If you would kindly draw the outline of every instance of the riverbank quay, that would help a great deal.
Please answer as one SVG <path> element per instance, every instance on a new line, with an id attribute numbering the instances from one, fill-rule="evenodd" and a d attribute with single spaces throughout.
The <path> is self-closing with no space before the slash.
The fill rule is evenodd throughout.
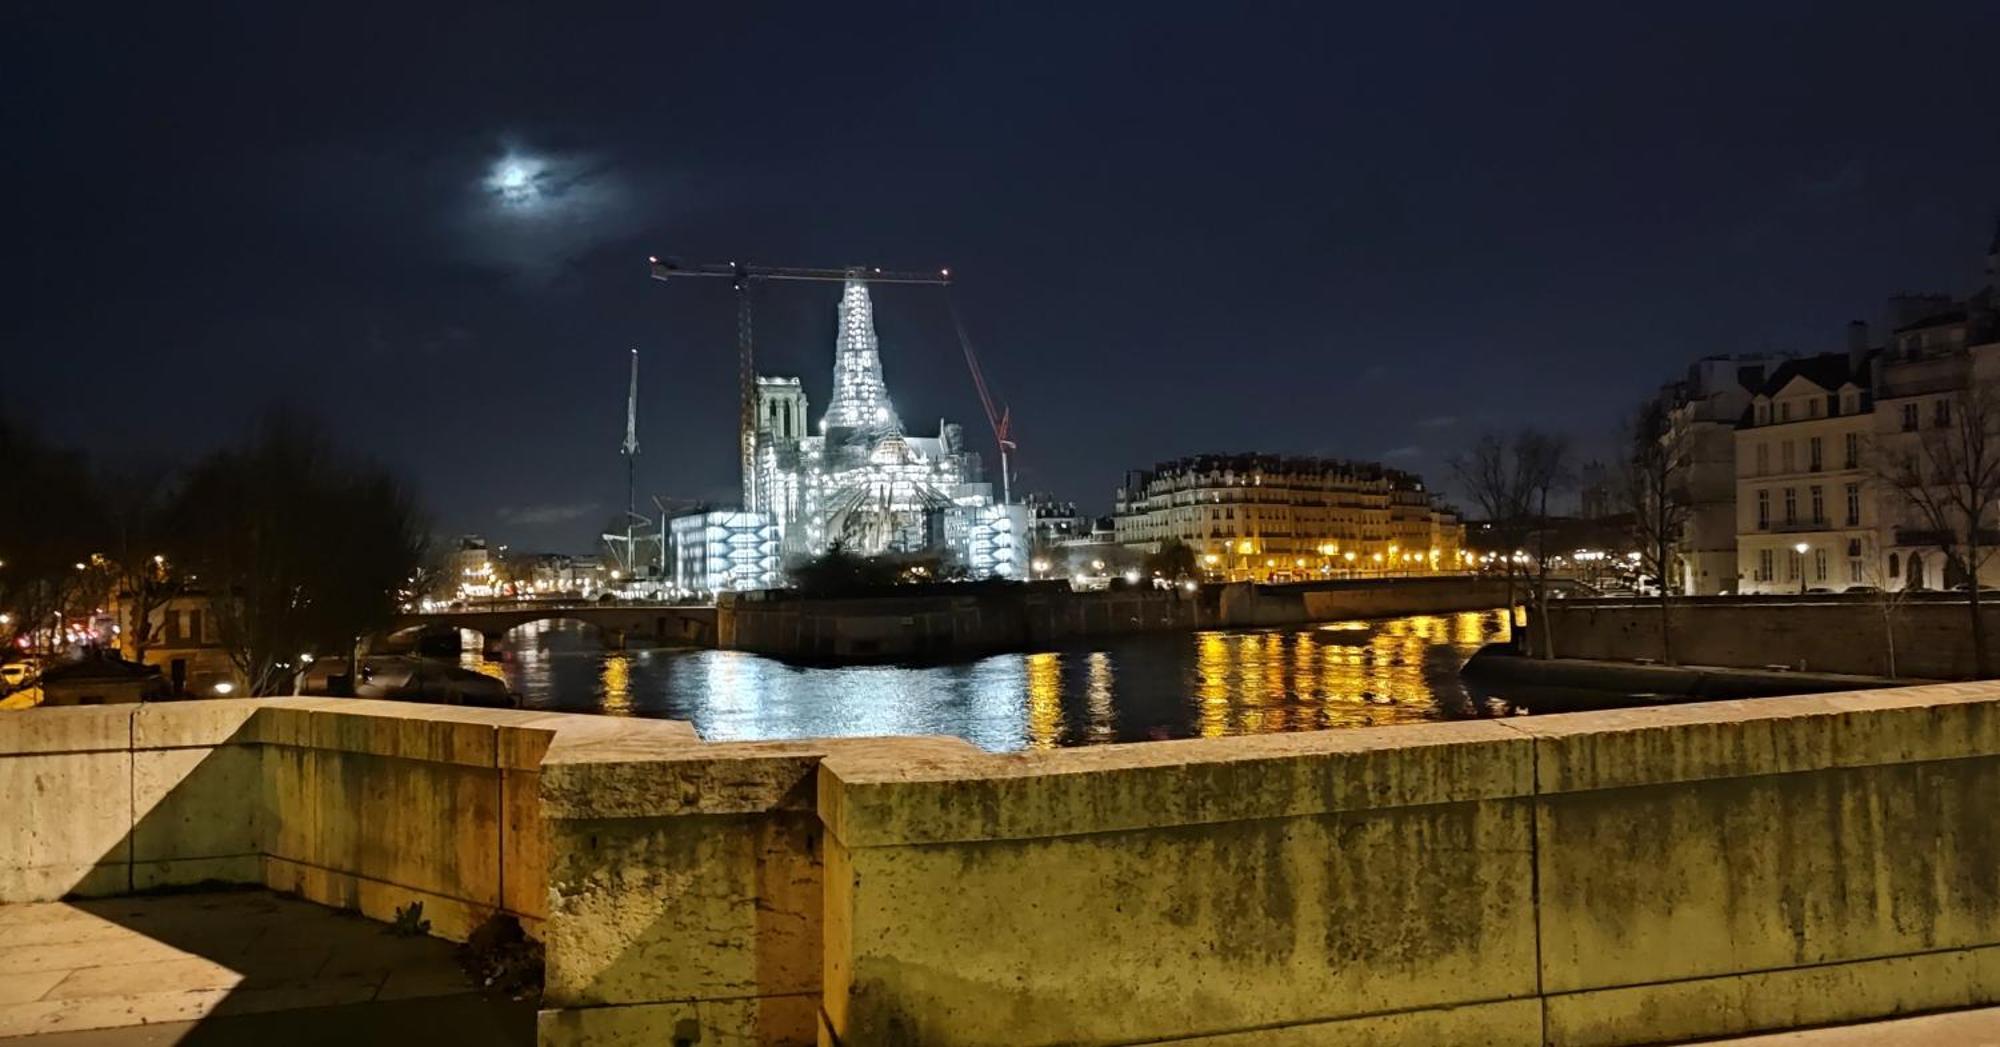
<path id="1" fill-rule="evenodd" d="M 1067 582 L 937 585 L 880 595 L 820 598 L 783 590 L 721 595 L 716 611 L 718 646 L 808 664 L 835 664 L 960 660 L 1002 652 L 1048 650 L 1107 637 L 1145 633 L 1279 627 L 1329 621 L 1490 609 L 1506 603 L 1507 589 L 1501 581 L 1469 574 L 1262 585 L 1243 583 L 1187 587 L 1124 586 L 1098 591 L 1072 591 Z"/>
<path id="2" fill-rule="evenodd" d="M 1662 642 L 1663 618 L 1658 600 L 1646 598 L 1576 598 L 1550 602 L 1546 622 L 1540 609 L 1529 608 L 1527 630 L 1532 636 L 1548 630 L 1557 658 L 1622 662 L 1663 661 L 1742 669 L 1773 669 L 1905 679 L 1955 680 L 1980 677 L 1966 593 L 1921 593 L 1679 597 L 1670 600 L 1664 621 L 1673 656 Z M 1991 593 L 1981 601 L 1989 665 L 2000 666 L 2000 604 Z"/>
<path id="3" fill-rule="evenodd" d="M 1630 695 L 1632 705 L 1645 705 L 1664 699 L 1687 701 L 1721 700 L 1878 689 L 1929 683 L 1850 674 L 1801 672 L 1779 669 L 1754 669 L 1701 665 L 1670 665 L 1575 658 L 1540 659 L 1516 653 L 1512 644 L 1492 644 L 1476 653 L 1460 672 L 1467 681 L 1483 686 L 1521 686 L 1529 690 L 1569 689 Z"/>
<path id="4" fill-rule="evenodd" d="M 1033 1045 L 1190 1041 L 1614 1045 L 1735 1035 L 2000 1003 L 2000 860 L 1981 798 L 2000 788 L 2000 684 L 1976 682 L 1567 715 L 996 754 L 938 737 L 704 744 L 680 723 L 339 699 L 236 700 L 31 710 L 0 719 L 0 787 L 29 801 L 0 808 L 0 901 L 14 905 L 222 883 L 257 885 L 389 923 L 420 901 L 429 936 L 459 941 L 497 918 L 515 921 L 547 949 L 538 1038 L 545 1045 L 620 1042 Z"/>

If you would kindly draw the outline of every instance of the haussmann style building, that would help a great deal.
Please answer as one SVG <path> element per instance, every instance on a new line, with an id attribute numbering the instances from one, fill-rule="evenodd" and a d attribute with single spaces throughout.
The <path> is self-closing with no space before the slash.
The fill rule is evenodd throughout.
<path id="1" fill-rule="evenodd" d="M 1984 285 L 1963 299 L 1939 294 L 1899 295 L 1888 301 L 1888 334 L 1871 342 L 1866 324 L 1850 324 L 1848 350 L 1791 360 L 1772 372 L 1739 421 L 1736 435 L 1738 592 L 1773 594 L 1849 590 L 1954 589 L 1973 583 L 1945 551 L 1954 542 L 1917 508 L 1899 482 L 1896 462 L 1914 460 L 1935 467 L 1922 445 L 1928 440 L 1949 454 L 1965 442 L 1966 411 L 1979 412 L 1978 429 L 2000 428 L 2000 226 L 1986 256 Z M 1981 586 L 2000 585 L 2000 558 L 1989 558 L 1977 569 Z M 2000 507 L 1993 508 L 1978 527 L 1990 543 L 2000 526 Z"/>
<path id="2" fill-rule="evenodd" d="M 1114 520 L 1118 544 L 1151 553 L 1176 540 L 1193 550 L 1202 574 L 1215 580 L 1280 582 L 1373 573 L 1457 570 L 1463 565 L 1464 527 L 1454 511 L 1439 504 L 1416 475 L 1376 464 L 1315 457 L 1239 454 L 1184 457 L 1129 473 L 1116 495 Z"/>

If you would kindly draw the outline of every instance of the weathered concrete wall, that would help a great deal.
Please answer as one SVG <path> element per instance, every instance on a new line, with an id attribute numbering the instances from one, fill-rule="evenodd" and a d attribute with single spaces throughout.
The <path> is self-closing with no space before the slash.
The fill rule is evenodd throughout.
<path id="1" fill-rule="evenodd" d="M 1964 679 L 1977 677 L 1967 606 L 1962 597 L 1914 596 L 1886 612 L 1879 596 L 1776 598 L 1709 597 L 1673 601 L 1670 612 L 1675 660 L 1692 664 L 1745 667 L 1780 665 L 1817 672 L 1888 675 L 1891 630 L 1897 676 L 1924 679 Z M 1555 650 L 1559 657 L 1624 660 L 1661 658 L 1660 612 L 1656 603 L 1640 600 L 1567 600 L 1550 606 Z M 2000 666 L 2000 606 L 1982 610 L 1988 638 L 1990 665 Z M 1540 616 L 1530 613 L 1530 631 L 1541 627 Z"/>
<path id="2" fill-rule="evenodd" d="M 1590 1045 L 1672 1041 L 2000 1001 L 2000 851 L 1985 798 L 2000 790 L 2000 684 L 1984 682 L 1571 715 L 996 755 L 955 740 L 912 738 L 704 745 L 679 724 L 342 700 L 215 702 L 29 711 L 0 720 L 0 900 L 224 879 L 271 883 L 380 916 L 416 898 L 449 935 L 502 908 L 538 925 L 548 951 L 543 1043 L 1040 1045 L 1178 1042 L 1238 1045 L 1488 1043 Z"/>
<path id="3" fill-rule="evenodd" d="M 561 724 L 578 744 L 608 729 L 602 719 L 332 698 L 198 701 L 26 711 L 0 716 L 0 789 L 18 802 L 0 805 L 0 903 L 122 893 L 213 881 L 261 884 L 386 920 L 411 901 L 421 901 L 437 935 L 459 939 L 496 911 L 512 912 L 534 929 L 546 914 L 547 860 L 539 798 L 539 771 Z M 620 730 L 629 740 L 692 746 L 695 738 L 686 725 L 652 721 Z"/>
<path id="4" fill-rule="evenodd" d="M 1631 1043 L 1671 1041 L 2000 1000 L 2000 857 L 1980 798 L 2000 784 L 2000 685 L 1949 685 L 1596 714 L 1025 754 L 902 761 L 891 751 L 827 755 L 820 770 L 820 810 L 826 826 L 825 1012 L 830 1042 L 881 1044 L 1105 1044 L 1157 1040 L 1239 1044 Z"/>

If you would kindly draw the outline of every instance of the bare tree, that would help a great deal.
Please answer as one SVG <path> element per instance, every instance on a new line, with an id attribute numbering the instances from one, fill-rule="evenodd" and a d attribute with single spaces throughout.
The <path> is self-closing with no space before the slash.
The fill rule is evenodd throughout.
<path id="1" fill-rule="evenodd" d="M 1861 581 L 1875 591 L 1869 594 L 1871 603 L 1876 607 L 1881 617 L 1884 634 L 1886 676 L 1893 679 L 1899 676 L 1895 630 L 1913 590 L 1893 585 L 1883 566 L 1882 555 L 1872 539 L 1864 539 Z"/>
<path id="2" fill-rule="evenodd" d="M 1661 662 L 1675 665 L 1672 637 L 1671 592 L 1667 574 L 1673 569 L 1693 505 L 1688 483 L 1689 442 L 1685 428 L 1676 425 L 1665 402 L 1653 397 L 1640 404 L 1628 423 L 1624 437 L 1627 446 L 1623 490 L 1628 509 L 1633 513 L 1634 532 L 1643 571 L 1654 577 L 1657 592 Z"/>
<path id="3" fill-rule="evenodd" d="M 9 488 L 0 498 L 0 644 L 11 644 L 21 637 L 58 633 L 55 624 L 68 615 L 87 610 L 94 604 L 96 573 L 90 566 L 92 555 L 104 545 L 106 516 L 91 473 L 80 455 L 50 445 L 25 426 L 0 415 L 0 478 Z"/>
<path id="4" fill-rule="evenodd" d="M 1554 640 L 1549 604 L 1550 557 L 1549 538 L 1552 527 L 1551 499 L 1574 484 L 1575 472 L 1571 443 L 1566 435 L 1527 429 L 1517 434 L 1514 445 L 1516 468 L 1524 495 L 1523 506 L 1532 525 L 1535 545 L 1534 572 L 1530 578 L 1530 594 L 1542 626 L 1536 637 L 1542 659 L 1554 658 Z"/>
<path id="5" fill-rule="evenodd" d="M 1469 451 L 1452 457 L 1449 463 L 1465 493 L 1485 519 L 1491 535 L 1500 545 L 1510 633 L 1515 625 L 1515 563 L 1511 552 L 1519 547 L 1526 515 L 1527 494 L 1508 440 L 1496 432 L 1487 432 L 1481 436 Z"/>
<path id="6" fill-rule="evenodd" d="M 185 590 L 185 577 L 165 553 L 175 540 L 168 530 L 167 506 L 171 496 L 165 470 L 137 470 L 107 477 L 104 483 L 113 536 L 107 563 L 120 608 L 125 640 L 134 661 L 144 663 L 147 650 L 165 629 L 164 615 L 157 623 L 154 616 Z"/>
<path id="7" fill-rule="evenodd" d="M 1566 436 L 1525 428 L 1510 438 L 1492 432 L 1482 435 L 1469 452 L 1453 458 L 1450 464 L 1466 493 L 1486 518 L 1492 534 L 1501 544 L 1510 627 L 1514 622 L 1516 574 L 1520 574 L 1526 596 L 1539 613 L 1543 624 L 1537 646 L 1542 657 L 1553 657 L 1553 640 L 1548 626 L 1550 505 L 1552 498 L 1570 485 L 1574 474 L 1570 444 Z M 1533 574 L 1513 554 L 1528 544 L 1531 536 L 1537 549 Z"/>
<path id="8" fill-rule="evenodd" d="M 1900 495 L 1900 499 L 1918 524 L 1919 535 L 1903 535 L 1903 543 L 1933 546 L 1944 556 L 1948 568 L 1965 579 L 1977 677 L 1991 676 L 1981 604 L 1980 571 L 1995 550 L 1996 501 L 2000 501 L 2000 386 L 1990 381 L 1968 380 L 1961 388 L 1934 401 L 1930 427 L 1885 440 L 1872 459 L 1879 479 Z"/>
<path id="9" fill-rule="evenodd" d="M 303 655 L 348 655 L 358 637 L 389 623 L 398 596 L 422 559 L 426 534 L 408 497 L 392 478 L 377 468 L 348 463 L 334 452 L 319 429 L 290 417 L 273 415 L 245 447 L 215 453 L 192 469 L 172 513 L 187 567 L 197 575 L 219 637 L 253 695 L 279 693 Z"/>

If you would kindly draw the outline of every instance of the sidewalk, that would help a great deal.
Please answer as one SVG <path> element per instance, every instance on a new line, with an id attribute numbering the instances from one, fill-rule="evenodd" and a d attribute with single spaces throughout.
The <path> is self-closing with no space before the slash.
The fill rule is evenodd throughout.
<path id="1" fill-rule="evenodd" d="M 270 1043 L 300 1044 L 422 1043 L 430 1047 L 474 1043 L 531 1044 L 534 1037 L 534 1007 L 481 996 L 458 965 L 451 944 L 431 938 L 396 936 L 380 923 L 262 891 L 251 890 L 0 906 L 0 1042 L 44 1047 L 134 1047 L 157 1044 Z"/>
<path id="2" fill-rule="evenodd" d="M 1919 1047 L 2000 1047 L 2000 1007 L 1920 1016 L 1881 1022 L 1761 1035 L 1752 1037 L 1708 1042 L 1712 1047 Z"/>

